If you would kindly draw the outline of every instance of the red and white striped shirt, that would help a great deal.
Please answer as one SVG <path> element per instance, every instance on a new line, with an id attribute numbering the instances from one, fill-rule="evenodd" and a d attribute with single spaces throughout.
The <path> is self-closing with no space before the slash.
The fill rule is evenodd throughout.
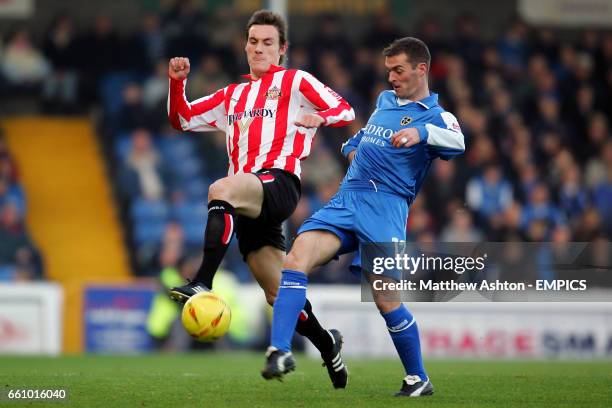
<path id="1" fill-rule="evenodd" d="M 309 155 L 316 128 L 308 129 L 297 126 L 293 123 L 304 114 L 315 112 L 325 120 L 324 125 L 336 127 L 346 125 L 354 119 L 354 110 L 344 99 L 307 72 L 272 65 L 266 74 L 254 81 L 249 74 L 244 76 L 250 80 L 246 83 L 232 84 L 209 95 L 189 103 L 185 95 L 186 80 L 180 81 L 170 79 L 170 89 L 168 99 L 168 115 L 173 127 L 185 131 L 210 131 L 221 130 L 225 132 L 229 165 L 228 174 L 249 173 L 266 168 L 274 168 L 286 170 L 300 177 L 301 170 L 300 162 Z"/>

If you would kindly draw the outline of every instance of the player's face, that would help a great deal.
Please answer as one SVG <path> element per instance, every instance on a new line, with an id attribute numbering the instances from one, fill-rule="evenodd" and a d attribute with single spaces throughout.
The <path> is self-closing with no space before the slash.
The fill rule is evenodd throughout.
<path id="1" fill-rule="evenodd" d="M 391 56 L 385 58 L 385 64 L 388 74 L 388 80 L 392 86 L 397 96 L 404 99 L 413 99 L 413 96 L 417 94 L 423 83 L 426 79 L 427 67 L 426 63 L 420 63 L 413 67 L 405 53 L 402 53 L 397 55 Z"/>
<path id="2" fill-rule="evenodd" d="M 278 29 L 274 26 L 270 25 L 254 25 L 250 27 L 247 42 L 245 49 L 249 66 L 250 66 L 251 74 L 257 78 L 261 77 L 269 68 L 271 64 L 279 65 L 280 56 L 285 54 L 287 48 L 286 43 L 284 46 L 280 46 Z"/>

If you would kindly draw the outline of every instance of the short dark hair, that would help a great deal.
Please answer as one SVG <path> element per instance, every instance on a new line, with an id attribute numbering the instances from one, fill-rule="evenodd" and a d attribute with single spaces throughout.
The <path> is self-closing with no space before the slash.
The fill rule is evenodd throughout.
<path id="1" fill-rule="evenodd" d="M 412 37 L 405 37 L 400 39 L 397 39 L 383 50 L 383 55 L 386 57 L 396 56 L 402 53 L 405 53 L 414 69 L 418 63 L 425 63 L 429 69 L 431 62 L 431 55 L 427 46 L 422 40 Z"/>
<path id="2" fill-rule="evenodd" d="M 258 10 L 251 16 L 247 24 L 245 34 L 246 39 L 248 40 L 249 32 L 250 28 L 254 25 L 271 25 L 277 28 L 279 36 L 279 43 L 281 47 L 287 44 L 287 24 L 283 17 L 279 14 L 268 10 Z M 284 57 L 282 54 L 279 62 L 283 62 Z"/>

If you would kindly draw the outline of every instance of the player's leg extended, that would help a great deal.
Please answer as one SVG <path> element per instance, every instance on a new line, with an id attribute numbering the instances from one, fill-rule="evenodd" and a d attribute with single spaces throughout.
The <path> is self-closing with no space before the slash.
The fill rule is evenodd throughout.
<path id="1" fill-rule="evenodd" d="M 266 246 L 250 253 L 247 258 L 247 262 L 253 275 L 264 291 L 269 304 L 273 306 L 277 296 L 285 254 L 280 250 L 271 246 Z M 299 334 L 309 339 L 321 353 L 331 352 L 333 345 L 333 341 L 328 332 L 323 328 L 314 314 L 310 303 L 307 298 L 304 307 L 300 313 L 295 329 Z"/>
<path id="2" fill-rule="evenodd" d="M 198 292 L 212 288 L 213 278 L 225 254 L 233 236 L 236 223 L 236 215 L 243 215 L 254 219 L 260 214 L 263 201 L 263 188 L 258 178 L 253 174 L 237 174 L 218 180 L 210 186 L 208 200 L 208 220 L 205 233 L 204 246 L 204 258 L 193 282 L 181 287 L 170 289 L 170 296 L 180 302 L 184 302 L 192 295 Z"/>
<path id="3" fill-rule="evenodd" d="M 401 390 L 395 396 L 421 396 L 433 394 L 433 387 L 424 369 L 421 352 L 418 327 L 414 317 L 403 303 L 399 301 L 393 300 L 393 296 L 374 290 L 371 284 L 373 296 L 375 303 L 386 323 L 390 335 L 406 372 L 406 376 L 403 381 Z M 386 279 L 382 276 L 369 276 L 370 281 L 373 279 Z"/>
<path id="4" fill-rule="evenodd" d="M 291 342 L 298 318 L 306 303 L 307 276 L 314 268 L 327 262 L 335 256 L 341 245 L 340 239 L 334 234 L 328 231 L 319 230 L 305 231 L 298 236 L 284 262 L 282 275 L 277 297 L 274 303 L 274 311 L 272 325 L 271 345 L 267 353 L 268 362 L 261 374 L 266 378 L 279 378 L 287 372 L 292 370 L 294 366 L 291 355 Z"/>
<path id="5" fill-rule="evenodd" d="M 375 303 L 384 319 L 393 342 L 406 372 L 406 376 L 402 383 L 402 390 L 396 395 L 429 395 L 434 391 L 423 367 L 418 329 L 415 319 L 405 306 L 401 303 L 395 293 L 374 290 L 374 285 L 371 285 Z M 361 193 L 357 201 L 357 216 L 355 222 L 358 236 L 361 242 L 392 242 L 394 238 L 401 239 L 406 236 L 406 220 L 408 216 L 408 206 L 404 199 L 386 194 L 372 193 Z M 380 279 L 393 281 L 391 277 L 380 275 L 370 275 L 367 279 Z"/>
<path id="6" fill-rule="evenodd" d="M 321 354 L 326 366 L 333 365 L 332 360 L 339 354 L 342 344 L 342 335 L 335 329 L 328 330 L 324 329 L 313 312 L 311 303 L 307 298 L 304 307 L 300 313 L 295 329 L 299 334 L 309 339 Z M 281 271 L 285 255 L 283 251 L 271 246 L 265 246 L 250 253 L 247 257 L 247 262 L 254 276 L 264 291 L 269 304 L 273 305 L 277 295 L 281 275 Z M 336 370 L 341 364 L 337 364 L 330 372 L 330 377 L 334 388 L 344 388 L 346 384 L 347 374 Z"/>

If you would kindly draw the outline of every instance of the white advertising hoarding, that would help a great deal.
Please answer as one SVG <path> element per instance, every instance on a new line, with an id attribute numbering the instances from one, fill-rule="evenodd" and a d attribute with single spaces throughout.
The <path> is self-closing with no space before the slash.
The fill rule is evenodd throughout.
<path id="1" fill-rule="evenodd" d="M 62 346 L 62 312 L 63 294 L 62 289 L 58 284 L 46 283 L 26 283 L 0 284 L 0 354 L 46 354 L 55 355 L 60 354 Z"/>
<path id="2" fill-rule="evenodd" d="M 608 0 L 519 0 L 518 7 L 519 14 L 527 23 L 571 27 L 590 27 L 595 25 L 601 27 L 608 27 L 612 26 L 612 1 Z"/>
<path id="3" fill-rule="evenodd" d="M 34 0 L 2 0 L 0 3 L 0 18 L 28 18 L 32 16 L 34 11 Z"/>
<path id="4" fill-rule="evenodd" d="M 540 359 L 547 358 L 570 359 L 593 359 L 612 358 L 612 303 L 588 303 L 570 302 L 544 303 L 447 302 L 443 303 L 415 303 L 407 305 L 416 318 L 419 326 L 422 347 L 425 358 L 503 358 Z M 361 303 L 360 286 L 312 285 L 308 289 L 308 296 L 319 319 L 327 327 L 339 328 L 345 338 L 344 355 L 355 357 L 395 357 L 395 350 L 383 320 L 373 303 Z M 311 346 L 307 351 L 317 357 L 318 352 Z"/>

